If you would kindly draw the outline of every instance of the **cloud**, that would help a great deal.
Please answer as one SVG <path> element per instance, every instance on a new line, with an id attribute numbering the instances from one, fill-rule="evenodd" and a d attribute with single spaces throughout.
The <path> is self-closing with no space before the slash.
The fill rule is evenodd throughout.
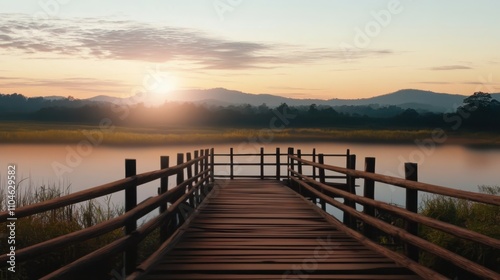
<path id="1" fill-rule="evenodd" d="M 133 86 L 119 81 L 106 79 L 80 78 L 51 79 L 39 79 L 15 77 L 0 77 L 2 81 L 2 87 L 7 88 L 17 88 L 29 86 L 30 87 L 54 87 L 64 88 L 68 90 L 77 91 L 101 92 L 105 93 L 110 92 L 116 92 L 116 88 L 129 89 Z"/>
<path id="2" fill-rule="evenodd" d="M 444 85 L 453 84 L 449 82 L 433 81 L 418 81 L 420 82 L 415 82 L 413 83 L 420 84 L 429 84 L 440 85 Z"/>
<path id="3" fill-rule="evenodd" d="M 37 22 L 33 21 L 30 17 L 23 15 L 0 14 L 0 49 L 39 56 L 50 54 L 73 57 L 88 58 L 143 61 L 157 63 L 173 61 L 188 62 L 198 69 L 231 69 L 274 68 L 289 64 L 325 63 L 330 60 L 345 60 L 345 54 L 343 50 L 326 48 L 309 48 L 305 46 L 241 41 L 224 39 L 198 30 L 130 21 L 108 20 L 101 20 L 93 18 L 87 18 L 70 20 L 66 19 L 54 19 Z M 356 59 L 393 54 L 391 50 L 367 50 L 352 51 L 350 59 Z"/>
<path id="4" fill-rule="evenodd" d="M 323 90 L 325 89 L 311 88 L 303 88 L 297 87 L 279 86 L 270 86 L 266 88 L 271 89 L 286 90 L 290 90 L 294 91 L 298 90 L 305 91 L 314 91 Z"/>
<path id="5" fill-rule="evenodd" d="M 441 71 L 458 70 L 465 70 L 474 69 L 468 66 L 460 65 L 448 65 L 446 66 L 442 66 L 427 68 L 430 70 L 437 71 Z"/>

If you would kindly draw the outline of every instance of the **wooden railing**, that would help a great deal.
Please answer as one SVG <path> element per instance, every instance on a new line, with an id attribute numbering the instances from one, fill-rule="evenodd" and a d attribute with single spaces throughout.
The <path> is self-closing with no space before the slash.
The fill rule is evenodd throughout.
<path id="1" fill-rule="evenodd" d="M 429 273 L 429 270 L 418 263 L 419 251 L 426 251 L 448 261 L 457 267 L 485 279 L 500 279 L 499 274 L 464 257 L 445 249 L 418 236 L 418 224 L 423 225 L 446 233 L 456 237 L 475 242 L 495 249 L 500 250 L 500 240 L 463 228 L 422 215 L 417 212 L 418 191 L 478 202 L 492 205 L 500 206 L 500 196 L 477 193 L 417 182 L 417 165 L 413 163 L 405 163 L 406 179 L 382 175 L 374 173 L 375 167 L 375 158 L 365 158 L 365 171 L 355 170 L 352 165 L 347 168 L 323 164 L 303 159 L 298 155 L 291 153 L 288 156 L 290 162 L 288 171 L 290 186 L 299 193 L 314 200 L 318 197 L 322 202 L 322 206 L 326 203 L 344 212 L 343 224 L 334 217 L 323 212 L 325 216 L 342 230 L 369 247 L 389 257 L 412 270 L 426 279 L 447 279 L 436 273 Z M 404 208 L 380 201 L 374 200 L 375 188 L 375 182 L 378 182 L 404 188 L 406 192 L 406 204 Z M 347 189 L 340 189 L 325 183 L 325 179 L 320 175 L 318 179 L 301 173 L 302 166 L 310 166 L 318 170 L 318 174 L 324 174 L 325 170 L 333 171 L 348 176 L 348 184 Z M 377 244 L 370 239 L 374 233 L 374 229 L 382 231 L 403 241 L 405 256 Z M 405 227 L 401 228 L 376 218 L 375 209 L 388 212 L 406 220 Z M 357 178 L 364 179 L 364 196 L 356 195 L 354 185 Z M 355 203 L 363 205 L 363 211 L 356 210 Z M 355 162 L 355 156 L 350 154 L 348 162 Z M 333 197 L 340 197 L 344 199 L 343 204 Z"/>
<path id="2" fill-rule="evenodd" d="M 226 179 L 247 178 L 284 180 L 288 186 L 318 206 L 318 212 L 342 230 L 366 246 L 390 258 L 427 279 L 444 279 L 444 277 L 418 264 L 419 251 L 426 251 L 445 259 L 459 267 L 486 279 L 500 279 L 500 275 L 493 271 L 430 242 L 418 236 L 418 226 L 423 225 L 439 230 L 451 235 L 496 249 L 500 249 L 500 241 L 476 232 L 418 214 L 418 191 L 426 192 L 500 206 L 500 197 L 496 196 L 470 192 L 417 182 L 417 165 L 410 163 L 405 164 L 406 174 L 404 179 L 374 173 L 375 158 L 365 158 L 365 171 L 355 170 L 356 157 L 348 151 L 344 154 L 319 154 L 314 150 L 309 155 L 290 147 L 285 155 L 277 148 L 275 153 L 266 153 L 262 147 L 259 154 L 235 154 L 232 148 L 229 153 L 214 153 L 214 149 L 195 151 L 193 158 L 190 153 L 177 155 L 177 165 L 169 167 L 169 157 L 161 157 L 161 169 L 136 175 L 136 160 L 126 160 L 125 165 L 126 178 L 54 199 L 16 209 L 16 218 L 22 218 L 100 197 L 125 190 L 125 214 L 92 226 L 20 249 L 16 250 L 16 262 L 22 262 L 62 247 L 80 243 L 118 229 L 124 229 L 124 236 L 93 252 L 47 275 L 41 279 L 69 278 L 76 273 L 118 254 L 124 252 L 124 264 L 127 276 L 134 272 L 148 271 L 158 256 L 171 248 L 181 235 L 184 224 L 192 218 L 191 213 L 195 213 L 206 197 L 212 195 L 211 190 L 215 179 Z M 406 201 L 405 208 L 375 200 L 375 181 L 406 189 Z M 161 245 L 156 252 L 138 265 L 137 244 L 156 228 L 160 228 Z M 375 230 L 381 231 L 398 238 L 404 242 L 404 255 L 378 244 L 372 240 Z M 137 186 L 160 179 L 158 195 L 137 204 Z M 402 218 L 406 221 L 404 228 L 400 228 L 378 219 L 375 214 L 377 210 L 385 211 Z M 159 214 L 137 229 L 137 220 L 158 208 Z M 327 204 L 344 212 L 342 222 L 326 212 Z M 345 164 L 345 168 L 324 163 L 327 157 L 340 158 Z M 356 194 L 356 179 L 363 179 L 364 195 Z M 239 169 L 258 165 L 257 175 Z M 239 157 L 255 157 L 259 160 L 243 162 L 234 161 Z M 6 222 L 9 214 L 5 211 L 0 213 L 0 223 Z M 168 189 L 168 183 L 171 176 L 175 176 L 175 187 Z M 0 258 L 0 267 L 6 266 L 7 257 L 4 253 Z M 265 166 L 276 166 L 273 172 L 266 173 Z M 356 210 L 356 204 L 364 205 L 362 211 Z M 215 169 L 226 167 L 219 175 Z M 282 166 L 288 171 L 282 173 Z M 344 198 L 340 203 L 336 198 Z M 306 168 L 311 171 L 306 175 Z"/>
<path id="3" fill-rule="evenodd" d="M 136 270 L 137 262 L 137 244 L 154 230 L 160 227 L 160 238 L 163 243 L 162 248 L 166 247 L 178 237 L 179 229 L 192 212 L 199 206 L 210 192 L 213 180 L 213 175 L 209 161 L 211 151 L 207 150 L 194 151 L 194 158 L 187 152 L 185 161 L 183 154 L 177 154 L 177 166 L 169 167 L 169 157 L 161 157 L 161 169 L 136 175 L 136 160 L 125 160 L 125 170 L 126 178 L 50 200 L 18 208 L 14 211 L 17 219 L 37 214 L 111 194 L 120 191 L 125 191 L 125 213 L 119 216 L 95 225 L 24 248 L 16 250 L 16 262 L 20 263 L 63 247 L 83 242 L 120 228 L 124 228 L 124 236 L 93 252 L 47 275 L 40 279 L 67 279 L 86 268 L 93 266 L 124 251 L 124 264 L 127 275 Z M 160 186 L 158 190 L 158 195 L 137 204 L 137 187 L 144 184 L 160 179 Z M 156 209 L 159 209 L 159 214 L 137 229 L 137 220 Z M 176 186 L 168 190 L 168 181 L 171 176 L 176 176 Z M 0 257 L 0 267 L 5 267 L 8 259 L 7 255 L 3 253 Z M 0 223 L 6 222 L 8 217 L 8 211 L 0 212 Z M 151 260 L 148 259 L 138 267 L 150 265 Z"/>
<path id="4" fill-rule="evenodd" d="M 289 164 L 287 155 L 295 153 L 293 148 L 288 148 L 288 153 L 282 153 L 280 148 L 276 148 L 274 153 L 266 153 L 262 146 L 259 153 L 235 153 L 234 148 L 230 148 L 229 153 L 215 153 L 211 155 L 212 159 L 211 161 L 214 170 L 218 167 L 226 167 L 225 172 L 215 173 L 216 178 L 227 179 L 247 178 L 260 179 L 274 179 L 279 180 L 288 178 L 287 172 L 282 172 L 282 169 L 287 170 Z M 296 151 L 297 155 L 303 158 L 310 158 L 314 162 L 318 159 L 321 163 L 327 158 L 345 158 L 346 163 L 349 160 L 350 150 L 348 149 L 345 154 L 317 154 L 314 148 L 310 154 L 302 154 L 300 149 Z M 345 179 L 348 177 L 344 175 L 323 175 L 322 178 L 329 179 Z M 243 172 L 239 172 L 244 167 L 259 167 L 259 171 L 258 174 L 248 172 L 248 169 Z M 265 168 L 266 166 L 274 167 L 274 172 L 265 173 Z M 311 177 L 316 179 L 320 175 L 316 174 L 316 169 L 312 169 Z M 247 162 L 237 162 L 238 157 L 247 159 Z M 257 158 L 257 160 L 248 160 L 252 158 Z M 270 157 L 270 161 L 266 159 Z"/>

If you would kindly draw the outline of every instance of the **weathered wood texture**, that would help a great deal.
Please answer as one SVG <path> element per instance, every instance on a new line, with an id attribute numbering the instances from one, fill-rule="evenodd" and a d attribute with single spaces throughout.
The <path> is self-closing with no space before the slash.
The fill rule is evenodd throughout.
<path id="1" fill-rule="evenodd" d="M 143 279 L 306 279 L 368 279 L 421 279 L 410 271 L 391 260 L 369 249 L 354 239 L 337 229 L 315 210 L 313 205 L 307 202 L 297 194 L 277 181 L 241 180 L 217 180 L 218 190 L 210 199 L 205 207 L 191 223 L 178 244 L 152 268 Z"/>

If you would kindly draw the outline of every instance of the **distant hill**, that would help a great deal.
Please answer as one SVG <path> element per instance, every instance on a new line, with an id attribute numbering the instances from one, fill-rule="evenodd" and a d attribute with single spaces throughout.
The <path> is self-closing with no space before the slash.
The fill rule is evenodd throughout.
<path id="1" fill-rule="evenodd" d="M 294 99 L 268 94 L 251 94 L 238 91 L 221 88 L 213 88 L 215 89 L 193 90 L 182 90 L 176 91 L 171 94 L 173 100 L 178 101 L 199 103 L 222 104 L 248 104 L 256 106 L 266 103 L 268 106 L 273 107 L 278 106 L 283 103 L 294 106 L 310 104 L 325 101 L 323 100 L 309 99 L 305 100 L 301 99 Z"/>
<path id="2" fill-rule="evenodd" d="M 385 106 L 394 105 L 405 109 L 410 108 L 422 111 L 423 110 L 433 112 L 444 112 L 462 104 L 465 96 L 456 94 L 438 93 L 430 91 L 411 89 L 400 90 L 395 92 L 370 98 L 358 99 L 331 99 L 327 100 L 317 99 L 296 99 L 267 94 L 250 94 L 222 88 L 204 90 L 187 90 L 177 91 L 172 94 L 176 98 L 173 100 L 189 102 L 213 104 L 248 104 L 256 106 L 266 103 L 270 107 L 278 106 L 283 103 L 294 106 L 307 106 L 311 104 L 333 106 L 331 107 L 342 106 L 379 105 Z M 495 98 L 500 101 L 500 93 L 491 95 Z"/>
<path id="3" fill-rule="evenodd" d="M 413 89 L 398 90 L 396 92 L 370 98 L 351 100 L 329 100 L 332 102 L 328 105 L 334 106 L 335 103 L 345 104 L 346 103 L 350 103 L 350 105 L 368 105 L 372 104 L 385 105 L 392 105 L 399 106 L 403 108 L 408 108 L 424 110 L 435 112 L 443 112 L 449 109 L 453 108 L 462 104 L 464 99 L 466 96 L 455 94 L 438 93 L 430 91 L 417 90 Z"/>
<path id="4" fill-rule="evenodd" d="M 358 99 L 331 99 L 327 100 L 319 99 L 297 99 L 268 94 L 250 94 L 239 91 L 220 88 L 208 89 L 178 90 L 171 93 L 168 101 L 187 102 L 212 106 L 223 106 L 245 104 L 249 104 L 254 106 L 258 106 L 264 103 L 270 107 L 275 107 L 285 103 L 291 106 L 308 106 L 312 104 L 327 106 L 331 106 L 337 108 L 348 106 L 370 106 L 374 108 L 389 106 L 397 106 L 403 109 L 414 109 L 418 111 L 443 112 L 453 109 L 462 104 L 466 96 L 455 94 L 439 93 L 413 89 L 406 89 L 383 95 L 370 98 Z M 33 112 L 41 108 L 57 106 L 70 107 L 74 107 L 96 103 L 113 103 L 128 104 L 142 100 L 140 99 L 135 100 L 133 97 L 121 98 L 103 95 L 99 95 L 91 98 L 80 100 L 69 100 L 65 97 L 57 96 L 52 96 L 31 98 L 27 98 L 21 95 L 4 95 L 0 94 L 0 108 L 6 112 Z M 500 93 L 491 94 L 496 100 L 500 101 Z"/>

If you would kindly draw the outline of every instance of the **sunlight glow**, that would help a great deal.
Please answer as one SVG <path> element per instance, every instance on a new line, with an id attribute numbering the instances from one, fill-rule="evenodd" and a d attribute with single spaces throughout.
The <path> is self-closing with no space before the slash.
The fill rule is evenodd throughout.
<path id="1" fill-rule="evenodd" d="M 151 106 L 159 106 L 170 99 L 171 95 L 175 88 L 175 86 L 172 78 L 169 76 L 167 77 L 163 76 L 156 81 L 153 85 L 148 88 L 148 95 L 146 105 Z"/>

